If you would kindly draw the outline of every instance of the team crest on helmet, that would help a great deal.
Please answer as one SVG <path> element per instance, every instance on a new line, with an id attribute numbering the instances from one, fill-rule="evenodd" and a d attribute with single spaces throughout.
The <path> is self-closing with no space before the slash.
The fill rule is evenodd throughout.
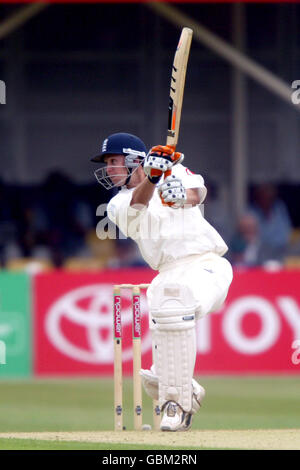
<path id="1" fill-rule="evenodd" d="M 107 149 L 107 145 L 108 139 L 106 139 L 103 141 L 102 148 L 102 152 L 106 152 Z"/>

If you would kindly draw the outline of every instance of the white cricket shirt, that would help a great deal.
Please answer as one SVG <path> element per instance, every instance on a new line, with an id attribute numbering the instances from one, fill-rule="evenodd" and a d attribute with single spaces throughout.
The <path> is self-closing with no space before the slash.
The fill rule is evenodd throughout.
<path id="1" fill-rule="evenodd" d="M 107 209 L 109 219 L 116 224 L 124 234 L 135 240 L 145 261 L 149 264 L 152 269 L 158 270 L 165 265 L 195 254 L 202 254 L 212 252 L 221 256 L 225 254 L 228 249 L 227 245 L 217 231 L 204 219 L 199 206 L 175 209 L 162 204 L 158 191 L 156 189 L 147 207 L 138 210 L 130 206 L 132 195 L 135 188 L 127 189 L 125 185 L 109 202 Z M 201 204 L 204 200 L 207 192 L 202 176 L 194 174 L 182 165 L 178 164 L 172 168 L 172 174 L 180 177 L 185 188 L 200 188 L 201 196 Z"/>

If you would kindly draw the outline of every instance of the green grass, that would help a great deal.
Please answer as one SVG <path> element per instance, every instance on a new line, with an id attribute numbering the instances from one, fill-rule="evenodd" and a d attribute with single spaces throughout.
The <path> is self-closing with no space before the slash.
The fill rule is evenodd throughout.
<path id="1" fill-rule="evenodd" d="M 70 431 L 113 430 L 113 384 L 112 379 L 97 379 L 25 381 L 0 381 L 0 432 L 33 431 Z M 299 396 L 300 384 L 300 377 L 250 377 L 238 378 L 202 377 L 201 382 L 206 389 L 206 397 L 201 410 L 195 417 L 192 429 L 224 429 L 299 428 L 300 418 Z M 124 380 L 124 422 L 129 430 L 133 429 L 132 392 L 132 380 Z M 144 397 L 144 423 L 152 423 L 151 401 L 148 397 Z"/>
<path id="2" fill-rule="evenodd" d="M 174 450 L 174 447 L 168 447 L 140 444 L 128 444 L 106 443 L 95 443 L 73 442 L 63 441 L 65 442 L 36 440 L 32 439 L 0 439 L 0 450 Z M 192 450 L 197 448 L 191 447 L 176 447 L 176 450 Z M 203 446 L 200 450 L 207 450 Z"/>
<path id="3" fill-rule="evenodd" d="M 242 378 L 212 378 L 201 380 L 207 392 L 205 403 L 201 411 L 197 417 L 197 422 L 196 426 L 200 429 L 254 429 L 299 428 L 300 418 L 299 400 L 300 382 L 300 377 L 246 377 Z"/>
<path id="4" fill-rule="evenodd" d="M 25 381 L 0 381 L 0 432 L 67 431 L 104 431 L 113 429 L 113 379 L 98 379 L 85 379 Z M 194 418 L 193 429 L 280 429 L 299 428 L 300 418 L 299 397 L 300 377 L 202 377 L 200 381 L 206 389 L 206 398 L 200 411 Z M 0 449 L 13 450 L 111 450 L 168 449 L 173 448 L 142 444 L 117 444 L 78 442 L 46 441 L 27 439 L 0 439 Z M 133 430 L 132 379 L 124 379 L 124 422 L 128 430 Z M 151 400 L 144 395 L 143 423 L 152 423 Z"/>

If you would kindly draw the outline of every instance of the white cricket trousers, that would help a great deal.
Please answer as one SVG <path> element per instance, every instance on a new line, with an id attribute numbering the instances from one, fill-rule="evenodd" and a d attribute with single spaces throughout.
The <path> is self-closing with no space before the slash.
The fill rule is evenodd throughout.
<path id="1" fill-rule="evenodd" d="M 193 255 L 164 265 L 160 268 L 159 273 L 152 281 L 147 291 L 147 295 L 149 310 L 151 310 L 151 303 L 157 286 L 163 283 L 176 283 L 188 286 L 193 294 L 196 304 L 196 315 L 198 319 L 211 312 L 220 309 L 225 300 L 231 283 L 233 278 L 233 273 L 231 265 L 228 260 L 214 253 L 211 252 L 200 255 Z"/>

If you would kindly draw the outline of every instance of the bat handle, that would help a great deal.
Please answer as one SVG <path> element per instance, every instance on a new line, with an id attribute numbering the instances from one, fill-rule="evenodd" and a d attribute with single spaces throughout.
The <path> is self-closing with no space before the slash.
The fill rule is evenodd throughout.
<path id="1" fill-rule="evenodd" d="M 163 205 L 172 207 L 174 203 L 170 202 L 165 202 L 162 197 L 161 195 L 160 197 Z M 172 172 L 171 168 L 170 170 L 167 170 L 164 174 L 164 179 L 165 179 L 169 176 L 171 176 Z M 176 148 L 176 146 L 174 145 L 168 145 L 168 147 L 172 148 L 173 152 L 175 152 Z"/>

